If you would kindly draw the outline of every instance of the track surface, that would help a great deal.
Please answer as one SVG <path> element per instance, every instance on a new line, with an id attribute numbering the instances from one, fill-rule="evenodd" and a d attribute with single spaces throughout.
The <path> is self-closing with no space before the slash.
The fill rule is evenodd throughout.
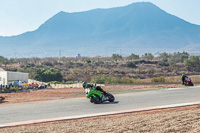
<path id="1" fill-rule="evenodd" d="M 115 95 L 116 102 L 112 103 L 98 104 L 93 104 L 89 102 L 89 99 L 84 98 L 64 99 L 60 100 L 44 101 L 36 102 L 22 103 L 10 104 L 0 105 L 0 125 L 4 125 L 10 123 L 20 122 L 25 121 L 31 121 L 43 119 L 47 119 L 61 117 L 66 117 L 95 114 L 100 113 L 113 112 L 118 111 L 129 110 L 145 108 L 149 108 L 157 106 L 162 106 L 174 104 L 179 104 L 200 101 L 200 87 L 190 87 L 186 88 L 176 88 L 164 90 L 156 91 L 151 91 L 132 93 L 123 94 L 119 94 Z"/>

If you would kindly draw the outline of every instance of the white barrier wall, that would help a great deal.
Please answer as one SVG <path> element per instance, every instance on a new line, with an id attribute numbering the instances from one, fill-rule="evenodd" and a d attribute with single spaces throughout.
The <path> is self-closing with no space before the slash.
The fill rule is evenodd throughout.
<path id="1" fill-rule="evenodd" d="M 50 84 L 52 88 L 82 88 L 82 83 L 77 83 L 75 84 Z M 29 79 L 28 82 L 29 84 L 33 83 L 42 84 L 46 84 L 46 85 L 49 83 L 37 81 L 32 79 Z M 102 84 L 101 84 L 97 84 L 97 86 L 106 86 Z"/>

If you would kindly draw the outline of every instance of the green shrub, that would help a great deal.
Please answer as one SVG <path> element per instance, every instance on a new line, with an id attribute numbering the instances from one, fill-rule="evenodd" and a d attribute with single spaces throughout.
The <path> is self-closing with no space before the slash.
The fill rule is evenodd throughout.
<path id="1" fill-rule="evenodd" d="M 128 62 L 126 63 L 127 67 L 132 68 L 136 68 L 135 62 Z"/>
<path id="2" fill-rule="evenodd" d="M 61 82 L 63 78 L 63 76 L 59 70 L 56 70 L 52 68 L 48 69 L 43 69 L 45 68 L 41 69 L 42 68 L 36 68 L 34 72 L 34 77 L 32 77 L 36 80 L 44 82 L 57 81 Z"/>
<path id="3" fill-rule="evenodd" d="M 92 77 L 91 81 L 92 83 L 105 84 L 106 78 L 105 74 L 104 76 L 96 76 Z"/>
<path id="4" fill-rule="evenodd" d="M 154 56 L 150 53 L 145 53 L 145 55 L 143 55 L 143 59 L 144 58 L 148 60 L 153 60 L 154 58 Z"/>
<path id="5" fill-rule="evenodd" d="M 171 77 L 166 77 L 165 80 L 166 83 L 180 83 L 181 81 L 181 76 L 179 77 L 169 76 Z"/>
<path id="6" fill-rule="evenodd" d="M 120 83 L 133 83 L 133 80 L 131 78 L 123 77 L 120 79 Z"/>
<path id="7" fill-rule="evenodd" d="M 169 63 L 170 66 L 175 66 L 176 65 L 176 61 L 174 60 L 170 60 Z"/>
<path id="8" fill-rule="evenodd" d="M 128 59 L 133 60 L 139 59 L 139 55 L 137 55 L 133 53 L 129 56 L 128 55 Z"/>
<path id="9" fill-rule="evenodd" d="M 190 56 L 190 58 L 189 59 L 185 59 L 184 61 L 184 65 L 191 66 L 200 66 L 200 57 L 198 56 Z"/>
<path id="10" fill-rule="evenodd" d="M 19 91 L 19 87 L 12 87 L 11 86 L 10 91 L 18 92 Z"/>
<path id="11" fill-rule="evenodd" d="M 54 65 L 50 62 L 45 62 L 47 61 L 43 62 L 42 61 L 42 65 L 48 66 L 52 66 Z"/>
<path id="12" fill-rule="evenodd" d="M 92 62 L 89 58 L 88 60 L 85 61 L 88 63 L 88 64 Z"/>
<path id="13" fill-rule="evenodd" d="M 121 60 L 122 58 L 122 56 L 118 54 L 113 54 L 112 56 L 113 60 L 118 61 L 116 60 Z"/>
<path id="14" fill-rule="evenodd" d="M 158 61 L 158 65 L 163 66 L 169 66 L 169 64 L 167 60 L 163 60 L 159 62 Z"/>
<path id="15" fill-rule="evenodd" d="M 92 77 L 91 81 L 92 83 L 103 84 L 115 84 L 120 82 L 120 79 L 119 78 L 108 76 L 110 77 L 103 75 L 105 76 L 96 76 Z"/>
<path id="16" fill-rule="evenodd" d="M 73 84 L 78 82 L 72 81 L 68 81 L 64 83 L 67 84 Z"/>
<path id="17" fill-rule="evenodd" d="M 56 81 L 51 81 L 47 83 L 51 84 L 62 84 L 62 82 Z"/>
<path id="18" fill-rule="evenodd" d="M 70 84 L 79 83 L 76 81 L 69 81 L 63 82 L 55 81 L 51 81 L 47 83 L 52 84 Z"/>
<path id="19" fill-rule="evenodd" d="M 165 82 L 165 79 L 162 75 L 161 77 L 157 77 L 151 78 L 151 82 Z"/>
<path id="20" fill-rule="evenodd" d="M 6 88 L 7 87 L 2 87 L 2 92 L 5 92 Z"/>
<path id="21" fill-rule="evenodd" d="M 9 67 L 5 70 L 10 71 L 16 72 L 17 70 L 17 68 L 15 67 Z"/>
<path id="22" fill-rule="evenodd" d="M 123 77 L 121 78 L 109 76 L 110 77 L 103 75 L 105 76 L 96 76 L 92 77 L 91 81 L 90 81 L 91 83 L 104 84 L 117 84 L 121 83 L 128 84 L 135 83 L 139 83 L 141 82 L 140 79 L 136 79 L 127 77 Z"/>

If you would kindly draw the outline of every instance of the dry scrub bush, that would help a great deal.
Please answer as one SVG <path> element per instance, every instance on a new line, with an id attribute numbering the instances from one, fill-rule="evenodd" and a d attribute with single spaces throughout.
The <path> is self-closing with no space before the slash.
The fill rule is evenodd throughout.
<path id="1" fill-rule="evenodd" d="M 81 70 L 79 69 L 70 69 L 70 73 L 73 74 L 80 74 L 81 72 Z"/>
<path id="2" fill-rule="evenodd" d="M 64 80 L 68 81 L 71 80 L 72 80 L 76 77 L 74 75 L 70 74 L 66 76 L 65 76 Z"/>
<path id="3" fill-rule="evenodd" d="M 179 77 L 167 77 L 166 79 L 165 77 L 165 82 L 169 83 L 180 82 L 181 82 L 181 77 L 177 78 Z"/>
<path id="4" fill-rule="evenodd" d="M 165 82 L 165 79 L 162 75 L 161 77 L 157 77 L 151 78 L 151 82 L 163 82 L 161 83 Z"/>
<path id="5" fill-rule="evenodd" d="M 99 74 L 106 74 L 107 72 L 108 71 L 104 68 L 98 67 L 96 71 L 98 75 Z"/>

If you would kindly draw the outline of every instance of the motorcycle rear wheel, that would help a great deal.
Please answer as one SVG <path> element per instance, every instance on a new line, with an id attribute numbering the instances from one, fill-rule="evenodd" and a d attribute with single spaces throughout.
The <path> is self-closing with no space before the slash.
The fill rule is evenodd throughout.
<path id="1" fill-rule="evenodd" d="M 100 98 L 97 96 L 94 98 L 95 97 L 90 97 L 90 102 L 96 104 L 100 104 L 101 102 Z"/>

